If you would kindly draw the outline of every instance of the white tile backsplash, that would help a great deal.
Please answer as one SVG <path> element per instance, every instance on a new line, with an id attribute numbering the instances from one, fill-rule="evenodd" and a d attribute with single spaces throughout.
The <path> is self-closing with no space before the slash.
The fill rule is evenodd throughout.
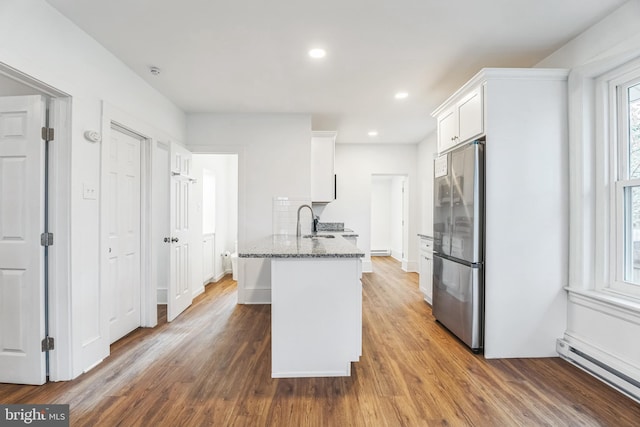
<path id="1" fill-rule="evenodd" d="M 278 235 L 291 235 L 295 236 L 297 223 L 297 211 L 300 206 L 306 204 L 311 206 L 311 199 L 282 197 L 274 197 L 272 203 L 272 214 L 273 222 L 272 233 Z M 312 229 L 311 225 L 312 221 L 311 213 L 306 208 L 301 211 L 300 219 L 302 227 L 301 227 L 302 234 L 310 234 Z"/>

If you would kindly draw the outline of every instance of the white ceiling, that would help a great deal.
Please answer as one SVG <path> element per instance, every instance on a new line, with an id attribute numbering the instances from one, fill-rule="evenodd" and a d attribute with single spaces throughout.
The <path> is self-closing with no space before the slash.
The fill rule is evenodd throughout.
<path id="1" fill-rule="evenodd" d="M 363 142 L 416 143 L 436 128 L 430 113 L 456 89 L 483 67 L 531 67 L 622 4 L 625 0 L 326 0 L 310 2 L 306 0 L 46 0 L 92 36 L 153 86 L 186 112 L 253 113 L 312 113 L 314 130 L 338 130 L 338 142 L 356 143 Z M 307 55 L 308 48 L 323 46 L 329 52 L 324 60 L 311 60 Z M 409 91 L 409 97 L 401 102 L 393 98 L 398 90 Z M 158 66 L 162 73 L 156 77 L 149 73 L 149 66 Z M 370 138 L 366 133 L 373 128 L 379 131 L 378 137 Z"/>

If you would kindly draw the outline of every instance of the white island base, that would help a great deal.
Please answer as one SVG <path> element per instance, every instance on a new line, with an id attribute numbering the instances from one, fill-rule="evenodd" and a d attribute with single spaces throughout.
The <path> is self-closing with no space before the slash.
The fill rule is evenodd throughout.
<path id="1" fill-rule="evenodd" d="M 292 258 L 275 258 L 271 259 L 272 291 L 271 315 L 272 319 L 272 378 L 347 376 L 351 375 L 351 362 L 358 361 L 362 352 L 362 303 L 361 258 Z"/>

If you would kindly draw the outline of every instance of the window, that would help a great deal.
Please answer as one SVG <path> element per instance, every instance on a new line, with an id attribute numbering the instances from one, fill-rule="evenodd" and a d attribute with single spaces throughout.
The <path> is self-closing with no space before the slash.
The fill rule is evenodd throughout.
<path id="1" fill-rule="evenodd" d="M 591 302 L 602 301 L 640 314 L 640 48 L 615 56 L 609 57 L 572 69 L 569 76 L 569 246 L 569 297 L 588 298 Z"/>
<path id="2" fill-rule="evenodd" d="M 613 221 L 616 229 L 616 251 L 614 271 L 615 276 L 610 285 L 611 290 L 640 297 L 640 70 L 636 70 L 616 80 L 615 90 L 616 102 L 611 104 L 616 106 L 611 116 L 614 133 L 613 138 L 617 143 L 611 145 L 617 152 L 614 170 L 616 191 Z"/>

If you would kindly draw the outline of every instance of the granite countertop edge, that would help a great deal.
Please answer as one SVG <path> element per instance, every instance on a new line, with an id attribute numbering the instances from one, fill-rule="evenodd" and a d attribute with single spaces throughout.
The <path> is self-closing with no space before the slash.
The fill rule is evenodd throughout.
<path id="1" fill-rule="evenodd" d="M 360 258 L 364 257 L 364 253 L 345 253 L 341 254 L 335 253 L 318 254 L 310 253 L 298 253 L 294 254 L 278 253 L 253 253 L 247 252 L 243 253 L 242 252 L 238 253 L 238 258 Z"/>
<path id="2" fill-rule="evenodd" d="M 238 258 L 355 258 L 361 258 L 365 256 L 364 252 L 352 243 L 345 239 L 345 237 L 357 237 L 358 235 L 354 233 L 338 231 L 340 232 L 321 232 L 316 234 L 320 235 L 334 235 L 334 238 L 302 238 L 294 236 L 279 235 L 275 235 L 253 242 L 238 251 Z"/>

